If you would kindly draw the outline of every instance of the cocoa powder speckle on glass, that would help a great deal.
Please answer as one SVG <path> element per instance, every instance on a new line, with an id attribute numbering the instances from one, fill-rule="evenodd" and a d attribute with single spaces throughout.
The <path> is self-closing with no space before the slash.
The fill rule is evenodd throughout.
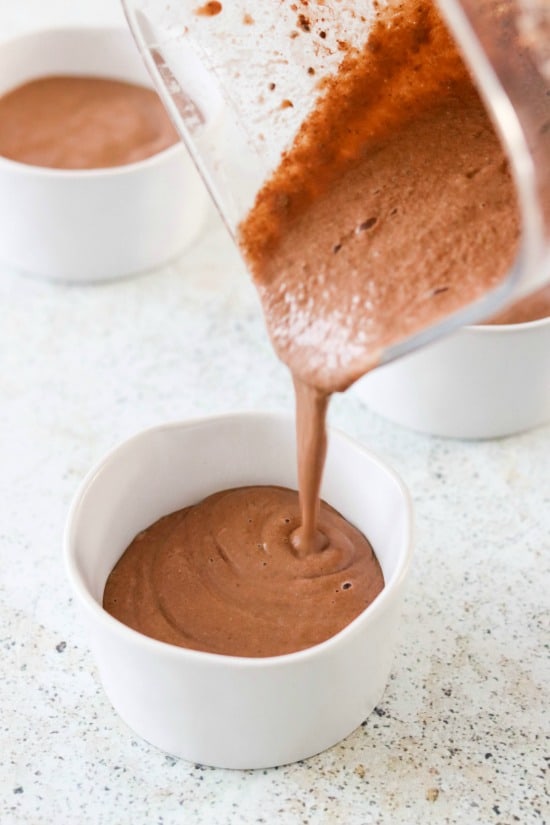
<path id="1" fill-rule="evenodd" d="M 215 16 L 221 13 L 223 9 L 221 2 L 217 2 L 217 0 L 212 0 L 206 3 L 195 10 L 195 14 L 201 16 L 205 16 L 210 17 Z"/>

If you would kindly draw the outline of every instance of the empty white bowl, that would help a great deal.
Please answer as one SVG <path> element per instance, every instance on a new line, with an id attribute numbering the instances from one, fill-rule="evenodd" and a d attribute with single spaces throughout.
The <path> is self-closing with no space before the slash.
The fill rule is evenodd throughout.
<path id="1" fill-rule="evenodd" d="M 308 757 L 340 741 L 366 718 L 383 694 L 391 666 L 404 587 L 412 552 L 412 511 L 408 493 L 399 478 L 377 457 L 339 432 L 331 432 L 322 496 L 370 538 L 384 573 L 385 588 L 361 615 L 334 637 L 307 650 L 269 658 L 233 657 L 180 648 L 148 638 L 117 621 L 101 607 L 104 588 L 109 572 L 136 534 L 159 518 L 221 489 L 253 484 L 296 486 L 294 421 L 284 416 L 250 413 L 175 423 L 147 430 L 113 450 L 85 479 L 71 507 L 65 537 L 65 556 L 68 575 L 85 620 L 103 684 L 114 707 L 133 730 L 160 749 L 193 761 L 226 768 L 258 768 L 283 764 Z"/>
<path id="2" fill-rule="evenodd" d="M 175 257 L 195 236 L 204 218 L 207 201 L 206 191 L 183 145 L 178 143 L 164 151 L 138 162 L 113 168 L 86 170 L 63 170 L 38 167 L 0 157 L 0 260 L 21 271 L 51 279 L 86 282 L 114 278 L 153 268 Z M 49 75 L 86 75 L 112 78 L 151 87 L 151 82 L 129 31 L 123 28 L 68 28 L 34 32 L 0 45 L 0 95 L 30 80 Z"/>
<path id="3" fill-rule="evenodd" d="M 445 339 L 375 370 L 356 383 L 355 392 L 374 411 L 403 426 L 419 431 L 436 435 L 471 439 L 500 437 L 529 429 L 550 421 L 550 317 L 523 324 L 467 326 Z"/>

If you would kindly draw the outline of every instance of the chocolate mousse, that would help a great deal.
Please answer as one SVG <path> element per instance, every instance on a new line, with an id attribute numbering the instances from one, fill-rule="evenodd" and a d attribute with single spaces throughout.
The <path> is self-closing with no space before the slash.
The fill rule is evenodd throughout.
<path id="1" fill-rule="evenodd" d="M 320 506 L 319 527 L 325 537 L 324 550 L 304 556 L 294 551 L 291 536 L 302 525 L 297 493 L 281 487 L 242 487 L 214 494 L 195 505 L 162 518 L 135 538 L 111 573 L 106 584 L 103 603 L 109 613 L 132 628 L 158 640 L 193 649 L 235 656 L 264 657 L 293 652 L 315 645 L 338 633 L 369 605 L 383 588 L 383 575 L 370 544 L 363 535 L 324 501 Z"/>
<path id="2" fill-rule="evenodd" d="M 60 169 L 93 169 L 118 166 L 142 160 L 164 150 L 178 141 L 178 137 L 156 93 L 142 86 L 105 78 L 72 76 L 50 76 L 31 81 L 9 92 L 0 98 L 0 155 L 25 164 Z"/>
<path id="3" fill-rule="evenodd" d="M 524 298 L 492 318 L 487 323 L 493 325 L 497 325 L 520 324 L 550 318 L 550 285 L 549 285 Z"/>

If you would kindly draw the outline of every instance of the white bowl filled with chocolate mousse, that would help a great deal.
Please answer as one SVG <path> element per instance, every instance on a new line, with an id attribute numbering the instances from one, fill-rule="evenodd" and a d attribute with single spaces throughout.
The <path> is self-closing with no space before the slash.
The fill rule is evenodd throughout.
<path id="1" fill-rule="evenodd" d="M 0 260 L 25 273 L 63 281 L 84 282 L 114 278 L 150 269 L 175 257 L 195 237 L 205 214 L 207 198 L 200 178 L 158 98 L 130 33 L 125 28 L 64 28 L 32 32 L 0 45 Z"/>
<path id="2" fill-rule="evenodd" d="M 269 414 L 245 413 L 165 425 L 141 433 L 112 451 L 85 479 L 72 505 L 64 540 L 68 576 L 82 611 L 105 690 L 119 714 L 142 737 L 167 752 L 204 764 L 232 768 L 256 768 L 278 765 L 305 758 L 335 744 L 357 727 L 381 698 L 389 673 L 397 637 L 400 608 L 412 552 L 412 512 L 408 492 L 393 471 L 369 451 L 338 432 L 331 432 L 317 523 L 307 546 L 297 488 L 295 427 L 292 418 Z"/>
<path id="3" fill-rule="evenodd" d="M 503 437 L 542 425 L 550 421 L 550 287 L 545 287 L 481 325 L 465 327 L 447 338 L 375 370 L 357 382 L 354 390 L 371 409 L 398 424 L 425 433 L 447 437 L 474 439 Z"/>

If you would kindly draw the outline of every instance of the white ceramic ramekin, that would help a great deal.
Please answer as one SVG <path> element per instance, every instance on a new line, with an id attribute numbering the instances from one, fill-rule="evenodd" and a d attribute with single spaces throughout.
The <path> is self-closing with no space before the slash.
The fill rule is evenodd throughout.
<path id="1" fill-rule="evenodd" d="M 175 257 L 195 236 L 204 218 L 207 201 L 206 191 L 183 145 L 179 143 L 141 162 L 107 169 L 87 170 L 56 170 L 27 165 L 0 157 L 0 260 L 23 272 L 58 280 L 84 282 L 114 278 L 153 268 Z M 0 94 L 37 77 L 63 74 L 107 77 L 152 86 L 130 32 L 123 28 L 69 28 L 34 32 L 0 45 Z"/>
<path id="2" fill-rule="evenodd" d="M 490 325 L 466 327 L 445 339 L 373 371 L 355 384 L 355 392 L 374 411 L 399 424 L 421 432 L 450 437 L 475 439 L 500 437 L 529 429 L 550 421 L 550 318 L 516 325 Z"/>
<path id="3" fill-rule="evenodd" d="M 143 432 L 112 451 L 85 479 L 70 510 L 65 538 L 65 557 L 69 579 L 83 613 L 103 684 L 112 704 L 129 726 L 154 745 L 170 753 L 208 765 L 231 768 L 257 768 L 284 764 L 307 757 L 337 743 L 363 721 L 382 696 L 390 671 L 404 586 L 412 554 L 412 511 L 408 493 L 399 478 L 378 458 L 337 431 L 331 434 L 322 496 L 370 538 L 383 570 L 386 587 L 373 603 L 339 634 L 317 646 L 292 654 L 260 659 L 226 656 L 183 649 L 145 637 L 115 620 L 100 607 L 107 575 L 135 535 L 160 517 L 219 490 L 248 484 L 272 484 L 296 487 L 294 422 L 289 418 L 270 414 L 244 413 L 171 424 Z"/>

